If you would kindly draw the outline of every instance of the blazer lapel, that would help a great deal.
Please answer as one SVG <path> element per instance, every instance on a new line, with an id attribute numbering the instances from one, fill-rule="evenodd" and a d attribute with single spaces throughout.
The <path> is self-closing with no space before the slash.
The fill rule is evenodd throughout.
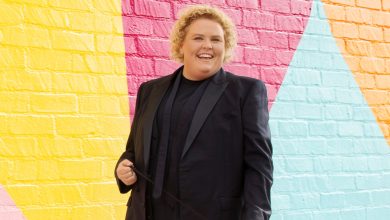
<path id="1" fill-rule="evenodd" d="M 153 127 L 153 123 L 155 116 L 156 112 L 161 101 L 166 92 L 175 76 L 181 72 L 182 67 L 166 78 L 163 78 L 161 82 L 156 83 L 153 87 L 150 95 L 146 101 L 148 102 L 147 107 L 144 114 L 143 130 L 144 156 L 144 160 L 145 170 L 148 169 L 150 153 L 151 141 L 152 131 Z"/>
<path id="2" fill-rule="evenodd" d="M 192 121 L 185 143 L 182 153 L 181 158 L 183 158 L 189 149 L 190 147 L 205 121 L 207 117 L 224 91 L 228 84 L 224 70 L 221 67 L 221 69 L 208 85 L 195 111 Z"/>

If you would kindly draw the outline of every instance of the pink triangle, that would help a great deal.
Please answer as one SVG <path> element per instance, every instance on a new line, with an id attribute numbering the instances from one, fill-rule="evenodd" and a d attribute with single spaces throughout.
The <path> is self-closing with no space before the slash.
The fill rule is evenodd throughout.
<path id="1" fill-rule="evenodd" d="M 0 219 L 15 220 L 24 220 L 25 218 L 20 210 L 13 201 L 8 194 L 4 188 L 0 185 Z"/>

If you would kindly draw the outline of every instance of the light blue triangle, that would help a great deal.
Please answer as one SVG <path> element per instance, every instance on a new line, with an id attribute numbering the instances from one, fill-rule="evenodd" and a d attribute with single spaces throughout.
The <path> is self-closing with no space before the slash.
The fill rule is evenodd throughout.
<path id="1" fill-rule="evenodd" d="M 274 154 L 274 182 L 272 193 L 273 220 L 282 219 L 286 220 L 325 219 L 355 220 L 362 219 L 390 219 L 390 149 L 373 115 L 340 52 L 332 35 L 322 4 L 319 0 L 314 0 L 311 15 L 306 29 L 298 46 L 270 113 L 270 122 Z"/>

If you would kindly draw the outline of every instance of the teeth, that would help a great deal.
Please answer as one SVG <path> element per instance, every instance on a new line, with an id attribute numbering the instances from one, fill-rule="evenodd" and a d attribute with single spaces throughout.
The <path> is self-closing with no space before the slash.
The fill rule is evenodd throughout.
<path id="1" fill-rule="evenodd" d="M 213 56 L 209 54 L 201 54 L 197 56 L 200 58 L 207 58 L 211 59 Z"/>

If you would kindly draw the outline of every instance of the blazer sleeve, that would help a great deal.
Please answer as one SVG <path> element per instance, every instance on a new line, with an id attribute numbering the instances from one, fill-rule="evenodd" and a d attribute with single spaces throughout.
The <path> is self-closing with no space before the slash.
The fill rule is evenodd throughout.
<path id="1" fill-rule="evenodd" d="M 261 81 L 256 80 L 246 97 L 243 106 L 242 114 L 243 122 L 244 146 L 244 201 L 243 220 L 268 220 L 271 215 L 271 202 L 270 193 L 273 180 L 273 172 L 272 151 L 271 136 L 268 122 L 269 120 L 267 92 L 265 86 Z"/>
<path id="2" fill-rule="evenodd" d="M 126 193 L 132 189 L 133 185 L 128 186 L 123 183 L 118 177 L 116 173 L 116 170 L 119 164 L 122 160 L 127 159 L 134 163 L 135 159 L 135 154 L 134 150 L 135 148 L 134 143 L 135 143 L 134 139 L 136 136 L 136 130 L 139 119 L 140 109 L 144 84 L 141 84 L 140 88 L 138 89 L 136 101 L 135 112 L 133 120 L 129 137 L 126 145 L 126 149 L 125 151 L 120 157 L 115 167 L 114 173 L 116 180 L 120 193 Z"/>

